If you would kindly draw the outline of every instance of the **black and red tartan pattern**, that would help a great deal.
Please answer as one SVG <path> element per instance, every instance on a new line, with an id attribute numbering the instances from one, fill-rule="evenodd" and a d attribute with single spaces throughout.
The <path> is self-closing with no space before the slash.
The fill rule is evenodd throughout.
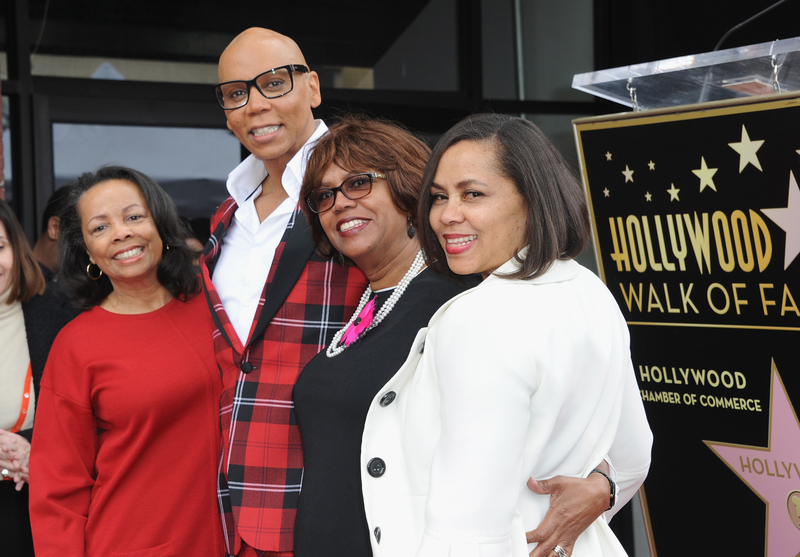
<path id="1" fill-rule="evenodd" d="M 212 220 L 212 237 L 204 255 L 202 268 L 205 293 L 217 325 L 214 337 L 218 365 L 223 378 L 224 389 L 220 404 L 220 416 L 223 438 L 223 448 L 218 470 L 218 494 L 228 554 L 238 554 L 242 540 L 256 549 L 269 552 L 291 552 L 293 548 L 295 516 L 303 475 L 302 444 L 292 401 L 292 391 L 298 375 L 308 361 L 327 345 L 333 335 L 353 312 L 366 285 L 366 279 L 358 268 L 341 266 L 319 256 L 313 249 L 300 261 L 280 262 L 288 244 L 298 239 L 291 234 L 308 234 L 307 230 L 299 226 L 303 217 L 299 210 L 295 212 L 277 249 L 246 346 L 242 346 L 226 314 L 211 280 L 209 270 L 216 261 L 236 207 L 230 198 L 220 207 Z M 280 306 L 262 332 L 257 326 L 270 285 L 284 279 L 275 272 L 283 272 L 290 263 L 301 273 L 283 302 L 270 300 Z M 250 365 L 253 371 L 243 373 Z"/>

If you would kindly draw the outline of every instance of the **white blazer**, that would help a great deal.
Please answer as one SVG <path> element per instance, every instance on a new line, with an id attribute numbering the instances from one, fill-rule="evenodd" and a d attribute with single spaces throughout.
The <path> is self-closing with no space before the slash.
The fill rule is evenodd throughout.
<path id="1" fill-rule="evenodd" d="M 405 364 L 374 398 L 364 428 L 361 456 L 364 503 L 375 557 L 411 556 L 440 557 L 528 556 L 525 532 L 538 526 L 549 507 L 549 496 L 539 496 L 526 489 L 527 478 L 547 479 L 556 475 L 584 477 L 604 458 L 610 459 L 619 489 L 616 510 L 629 500 L 644 480 L 649 468 L 652 439 L 630 359 L 628 328 L 608 288 L 593 274 L 573 261 L 557 261 L 542 277 L 528 281 L 503 279 L 493 274 L 476 287 L 450 300 L 431 318 L 428 329 L 420 330 Z M 577 540 L 572 557 L 626 555 L 602 516 Z M 509 273 L 517 268 L 512 259 L 495 273 Z"/>

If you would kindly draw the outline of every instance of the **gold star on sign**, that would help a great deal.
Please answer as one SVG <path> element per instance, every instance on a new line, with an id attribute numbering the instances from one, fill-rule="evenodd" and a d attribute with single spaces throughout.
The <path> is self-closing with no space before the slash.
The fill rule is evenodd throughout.
<path id="1" fill-rule="evenodd" d="M 607 161 L 611 161 L 612 159 L 612 155 L 609 150 L 605 155 Z"/>
<path id="2" fill-rule="evenodd" d="M 666 190 L 670 195 L 670 201 L 675 200 L 679 201 L 678 192 L 679 194 L 680 189 L 675 188 L 674 184 L 671 184 L 671 188 L 667 190 Z"/>
<path id="3" fill-rule="evenodd" d="M 717 172 L 718 168 L 708 168 L 703 157 L 701 157 L 701 169 L 693 170 L 692 171 L 695 175 L 699 177 L 701 181 L 700 186 L 700 193 L 705 189 L 706 185 L 715 191 L 717 191 L 713 181 L 713 175 Z"/>
<path id="4" fill-rule="evenodd" d="M 610 192 L 607 187 L 603 191 L 605 197 L 610 197 Z"/>
<path id="5" fill-rule="evenodd" d="M 629 182 L 634 182 L 633 177 L 633 173 L 634 171 L 629 169 L 627 164 L 626 166 L 626 170 L 621 172 L 625 175 L 625 183 Z"/>
<path id="6" fill-rule="evenodd" d="M 646 200 L 649 202 L 651 202 L 652 198 L 652 196 L 648 191 L 645 195 Z"/>
<path id="7" fill-rule="evenodd" d="M 652 161 L 651 160 L 648 164 L 648 166 L 651 171 L 655 169 L 655 163 Z"/>
<path id="8" fill-rule="evenodd" d="M 736 151 L 740 155 L 739 172 L 741 173 L 748 164 L 753 164 L 759 171 L 763 171 L 756 154 L 765 141 L 763 140 L 751 141 L 744 125 L 742 127 L 742 136 L 740 142 L 731 143 L 727 144 Z"/>

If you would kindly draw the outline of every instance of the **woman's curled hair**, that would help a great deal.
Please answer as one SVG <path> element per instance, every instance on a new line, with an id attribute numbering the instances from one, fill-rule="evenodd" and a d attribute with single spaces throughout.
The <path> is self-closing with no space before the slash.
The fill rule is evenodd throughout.
<path id="1" fill-rule="evenodd" d="M 60 219 L 59 253 L 61 262 L 59 272 L 60 279 L 71 294 L 74 305 L 80 309 L 85 310 L 99 304 L 114 290 L 107 276 L 103 275 L 97 280 L 92 280 L 87 274 L 87 267 L 90 263 L 84 240 L 81 220 L 78 210 L 78 204 L 83 194 L 97 184 L 111 180 L 123 180 L 134 184 L 139 188 L 164 246 L 162 257 L 157 269 L 157 278 L 160 284 L 166 288 L 174 298 L 184 301 L 201 290 L 195 262 L 196 255 L 186 243 L 189 234 L 179 217 L 178 212 L 171 198 L 156 181 L 141 172 L 122 166 L 105 166 L 94 172 L 84 173 L 71 183 L 71 190 Z"/>
<path id="2" fill-rule="evenodd" d="M 416 208 L 419 197 L 423 172 L 430 153 L 429 147 L 400 125 L 384 119 L 369 118 L 359 114 L 347 114 L 331 125 L 327 133 L 317 141 L 307 164 L 300 195 L 302 209 L 310 225 L 313 238 L 320 252 L 327 257 L 335 257 L 338 253 L 330 242 L 320 223 L 319 216 L 310 211 L 303 199 L 320 186 L 324 175 L 332 163 L 347 171 L 358 172 L 375 171 L 385 173 L 392 200 L 396 207 L 407 214 L 411 224 L 417 229 Z"/>

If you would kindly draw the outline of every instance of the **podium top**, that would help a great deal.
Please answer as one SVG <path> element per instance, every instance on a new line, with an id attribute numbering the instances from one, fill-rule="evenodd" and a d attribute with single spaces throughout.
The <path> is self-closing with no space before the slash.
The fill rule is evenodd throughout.
<path id="1" fill-rule="evenodd" d="M 668 107 L 695 103 L 794 91 L 800 90 L 800 37 L 718 51 L 579 74 L 574 75 L 572 88 L 640 110 Z"/>

